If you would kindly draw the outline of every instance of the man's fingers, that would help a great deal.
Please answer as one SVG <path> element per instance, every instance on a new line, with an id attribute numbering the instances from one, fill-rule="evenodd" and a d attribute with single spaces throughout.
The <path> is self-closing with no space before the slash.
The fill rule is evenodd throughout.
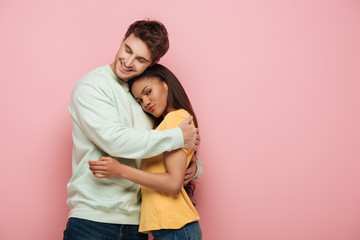
<path id="1" fill-rule="evenodd" d="M 182 127 L 186 127 L 185 126 L 190 124 L 193 119 L 193 118 L 194 117 L 190 116 L 184 120 L 180 123 L 180 128 Z"/>
<path id="2" fill-rule="evenodd" d="M 191 180 L 191 178 L 185 178 L 183 184 L 184 186 L 188 184 Z"/>
<path id="3" fill-rule="evenodd" d="M 200 141 L 196 140 L 194 144 L 194 149 L 193 147 L 194 151 L 198 151 L 197 150 L 200 145 Z"/>
<path id="4" fill-rule="evenodd" d="M 184 122 L 188 124 L 190 124 L 193 119 L 192 115 L 191 117 L 190 115 L 187 119 L 186 118 Z"/>
<path id="5" fill-rule="evenodd" d="M 197 135 L 196 139 L 200 141 L 201 139 L 199 132 L 199 130 L 200 129 L 196 128 Z"/>
<path id="6" fill-rule="evenodd" d="M 197 133 L 196 137 L 195 144 L 194 143 L 195 147 L 194 150 L 196 151 L 200 145 L 201 138 L 200 137 L 199 130 L 200 129 L 196 128 L 196 133 Z"/>
<path id="7" fill-rule="evenodd" d="M 190 171 L 188 172 L 186 172 L 184 176 L 184 180 L 186 180 L 190 178 L 192 174 Z"/>
<path id="8" fill-rule="evenodd" d="M 191 178 L 187 178 L 189 179 L 184 179 L 183 187 L 184 186 L 185 186 L 190 182 Z"/>

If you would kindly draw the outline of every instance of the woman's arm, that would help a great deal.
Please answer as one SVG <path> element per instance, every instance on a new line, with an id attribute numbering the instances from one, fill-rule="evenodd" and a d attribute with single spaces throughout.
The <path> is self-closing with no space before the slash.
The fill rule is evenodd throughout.
<path id="1" fill-rule="evenodd" d="M 102 157 L 97 161 L 89 161 L 90 169 L 93 173 L 95 177 L 100 178 L 108 178 L 121 177 L 147 187 L 175 194 L 179 193 L 183 184 L 186 168 L 187 159 L 187 155 L 182 149 L 178 149 L 173 151 L 164 153 L 166 173 L 152 173 L 144 171 L 122 164 L 113 158 L 109 157 Z"/>

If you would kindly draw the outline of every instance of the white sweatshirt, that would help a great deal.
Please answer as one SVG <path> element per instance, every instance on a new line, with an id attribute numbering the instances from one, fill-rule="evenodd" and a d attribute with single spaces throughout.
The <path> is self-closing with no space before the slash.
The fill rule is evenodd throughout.
<path id="1" fill-rule="evenodd" d="M 153 122 L 142 110 L 140 106 L 134 99 L 129 91 L 127 83 L 120 81 L 108 65 L 96 69 L 81 78 L 74 87 L 69 106 L 73 127 L 72 133 L 73 137 L 73 148 L 72 167 L 73 175 L 68 184 L 68 198 L 67 203 L 70 208 L 69 217 L 75 217 L 99 222 L 125 224 L 139 224 L 140 203 L 138 198 L 140 186 L 123 178 L 98 179 L 93 176 L 88 165 L 88 160 L 96 160 L 103 156 L 110 156 L 115 157 L 122 163 L 135 167 L 140 168 L 141 158 L 147 158 L 155 156 L 165 151 L 169 151 L 183 147 L 183 135 L 179 128 L 163 131 L 148 130 L 153 128 Z"/>

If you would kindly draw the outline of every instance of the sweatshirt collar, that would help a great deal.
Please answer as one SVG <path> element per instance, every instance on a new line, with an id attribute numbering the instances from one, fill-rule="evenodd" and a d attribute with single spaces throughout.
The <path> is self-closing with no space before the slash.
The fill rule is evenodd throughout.
<path id="1" fill-rule="evenodd" d="M 125 90 L 129 91 L 129 87 L 128 84 L 118 78 L 109 65 L 107 63 L 106 68 L 106 69 L 109 73 L 113 80 L 114 80 L 120 84 Z"/>

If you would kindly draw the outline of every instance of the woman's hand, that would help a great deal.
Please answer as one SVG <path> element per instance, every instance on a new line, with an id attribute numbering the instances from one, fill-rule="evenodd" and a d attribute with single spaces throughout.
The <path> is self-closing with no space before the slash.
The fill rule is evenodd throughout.
<path id="1" fill-rule="evenodd" d="M 122 164 L 115 159 L 111 157 L 102 157 L 98 160 L 94 161 L 89 161 L 90 170 L 92 171 L 93 175 L 97 178 L 108 178 L 121 177 L 121 176 L 125 169 L 125 165 Z"/>

